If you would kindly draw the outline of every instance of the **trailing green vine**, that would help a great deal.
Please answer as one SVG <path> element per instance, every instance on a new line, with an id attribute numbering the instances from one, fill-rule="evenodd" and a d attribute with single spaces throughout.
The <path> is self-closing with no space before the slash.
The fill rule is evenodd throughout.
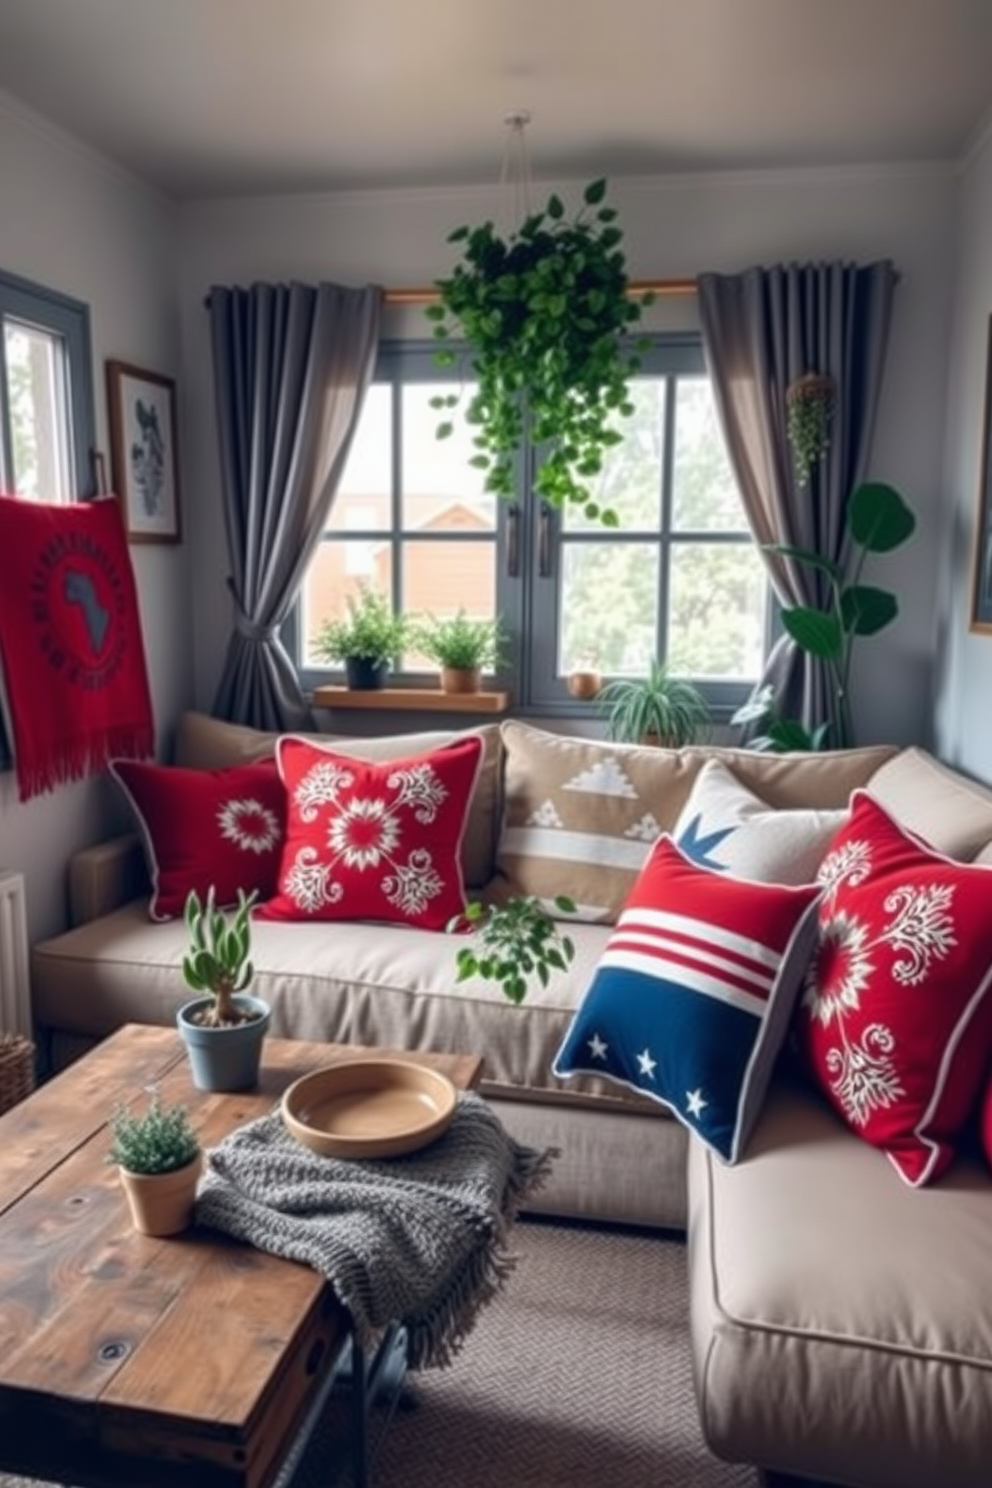
<path id="1" fill-rule="evenodd" d="M 809 372 L 792 382 L 786 392 L 787 418 L 787 437 L 792 448 L 797 482 L 801 488 L 808 484 L 813 467 L 821 460 L 829 447 L 831 427 L 835 402 L 835 389 L 833 380 L 829 377 Z"/>
<path id="2" fill-rule="evenodd" d="M 473 430 L 476 453 L 471 463 L 485 473 L 485 489 L 507 499 L 516 495 L 515 461 L 526 437 L 540 448 L 541 459 L 535 481 L 537 495 L 559 510 L 574 503 L 588 518 L 615 527 L 617 515 L 594 501 L 587 484 L 600 474 L 607 451 L 622 440 L 617 421 L 632 412 L 627 383 L 639 367 L 640 342 L 632 346 L 626 337 L 653 296 L 631 299 L 617 211 L 604 204 L 607 183 L 603 178 L 586 185 L 579 213 L 567 219 L 562 199 L 552 193 L 543 209 L 526 217 L 518 231 L 501 238 L 490 220 L 476 227 L 461 226 L 449 235 L 448 242 L 464 244 L 463 258 L 448 277 L 435 281 L 440 301 L 427 309 L 437 340 L 450 343 L 435 352 L 436 365 L 453 368 L 459 359 L 453 343 L 463 340 L 469 345 L 469 366 L 464 373 L 476 386 L 464 407 L 464 419 Z M 453 433 L 452 411 L 460 408 L 467 393 L 437 394 L 431 405 L 444 414 L 436 432 L 441 439 Z"/>

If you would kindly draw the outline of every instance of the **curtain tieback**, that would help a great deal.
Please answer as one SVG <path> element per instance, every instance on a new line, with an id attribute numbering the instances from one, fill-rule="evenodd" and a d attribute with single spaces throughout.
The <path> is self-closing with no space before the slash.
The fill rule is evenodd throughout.
<path id="1" fill-rule="evenodd" d="M 277 638 L 278 626 L 261 624 L 251 620 L 237 607 L 234 614 L 234 627 L 238 635 L 250 642 L 262 644 L 267 644 L 272 642 Z"/>

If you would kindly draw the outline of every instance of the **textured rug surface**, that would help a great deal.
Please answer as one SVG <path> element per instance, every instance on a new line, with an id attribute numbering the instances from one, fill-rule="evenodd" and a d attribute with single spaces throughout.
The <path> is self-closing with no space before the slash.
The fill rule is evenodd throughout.
<path id="1" fill-rule="evenodd" d="M 688 1294 L 684 1245 L 678 1240 L 653 1234 L 525 1221 L 517 1225 L 510 1240 L 518 1263 L 503 1292 L 488 1306 L 450 1367 L 412 1375 L 412 1403 L 402 1403 L 390 1422 L 373 1464 L 372 1488 L 508 1488 L 604 1488 L 759 1488 L 755 1471 L 721 1462 L 707 1451 L 700 1434 L 691 1378 L 687 1325 Z M 337 1453 L 332 1435 L 342 1427 L 334 1408 L 300 1464 L 298 1488 L 326 1488 Z M 0 1488 L 25 1488 L 25 1479 L 0 1476 Z M 335 1480 L 344 1486 L 350 1479 L 344 1471 Z"/>

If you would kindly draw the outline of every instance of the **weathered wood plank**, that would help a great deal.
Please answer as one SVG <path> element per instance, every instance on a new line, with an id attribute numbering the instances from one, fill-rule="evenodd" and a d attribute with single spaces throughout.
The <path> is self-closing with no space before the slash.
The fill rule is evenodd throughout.
<path id="1" fill-rule="evenodd" d="M 120 1031 L 0 1120 L 0 1461 L 7 1470 L 102 1488 L 262 1488 L 271 1481 L 327 1369 L 334 1365 L 347 1338 L 347 1317 L 317 1273 L 206 1231 L 160 1241 L 133 1231 L 116 1172 L 106 1164 L 110 1119 L 118 1102 L 144 1103 L 148 1086 L 158 1083 L 164 1100 L 184 1102 L 205 1146 L 216 1145 L 230 1130 L 272 1109 L 292 1080 L 323 1065 L 383 1054 L 378 1050 L 267 1039 L 259 1089 L 237 1095 L 196 1092 L 175 1030 L 133 1026 Z M 483 1061 L 473 1055 L 397 1054 L 442 1070 L 462 1089 L 478 1085 Z"/>

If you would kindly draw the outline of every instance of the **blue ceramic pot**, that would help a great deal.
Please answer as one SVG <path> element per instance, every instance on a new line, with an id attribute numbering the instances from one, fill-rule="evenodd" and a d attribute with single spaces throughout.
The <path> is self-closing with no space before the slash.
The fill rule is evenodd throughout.
<path id="1" fill-rule="evenodd" d="M 202 1025 L 194 1021 L 196 1013 L 212 1005 L 213 998 L 201 997 L 182 1005 L 177 1014 L 177 1027 L 186 1046 L 194 1085 L 199 1090 L 213 1092 L 231 1092 L 253 1088 L 257 1083 L 263 1041 L 271 1020 L 271 1008 L 261 999 L 242 992 L 233 999 L 241 1007 L 257 1011 L 261 1015 L 251 1022 L 229 1027 L 216 1028 Z"/>

